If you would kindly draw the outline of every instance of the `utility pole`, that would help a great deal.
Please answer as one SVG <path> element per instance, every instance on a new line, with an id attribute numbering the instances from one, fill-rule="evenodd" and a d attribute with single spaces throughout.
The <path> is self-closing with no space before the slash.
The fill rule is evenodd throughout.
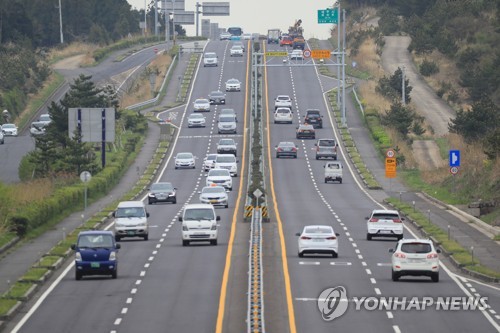
<path id="1" fill-rule="evenodd" d="M 145 0 L 144 3 L 144 37 L 147 37 L 147 5 L 146 1 L 148 0 Z"/>
<path id="2" fill-rule="evenodd" d="M 202 12 L 198 9 L 202 6 L 198 3 L 200 2 L 196 2 L 195 8 L 196 22 L 196 35 L 198 38 L 199 34 L 199 14 Z"/>
<path id="3" fill-rule="evenodd" d="M 405 105 L 406 105 L 405 90 L 405 67 L 403 64 L 402 69 L 402 104 Z"/>
<path id="4" fill-rule="evenodd" d="M 176 37 L 175 20 L 175 0 L 172 0 L 172 10 L 173 8 L 172 14 L 173 30 L 173 45 L 177 44 L 176 43 Z"/>
<path id="5" fill-rule="evenodd" d="M 165 42 L 168 42 L 170 38 L 169 37 L 169 32 L 170 18 L 170 14 L 167 7 L 167 0 L 163 0 L 162 6 L 164 10 L 165 22 Z"/>
<path id="6" fill-rule="evenodd" d="M 155 38 L 158 34 L 158 0 L 156 0 L 154 1 L 155 17 L 155 25 L 154 30 Z"/>
<path id="7" fill-rule="evenodd" d="M 59 11 L 60 27 L 60 43 L 62 44 L 64 43 L 63 32 L 62 17 L 62 13 L 61 0 L 59 0 Z"/>
<path id="8" fill-rule="evenodd" d="M 345 90 L 346 86 L 345 71 L 345 65 L 346 43 L 345 18 L 346 20 L 345 15 L 346 11 L 347 10 L 343 9 L 343 41 L 342 62 L 342 82 L 343 80 L 342 87 L 342 124 L 345 128 L 346 124 L 346 105 Z M 340 17 L 340 13 L 339 11 L 339 15 Z"/>

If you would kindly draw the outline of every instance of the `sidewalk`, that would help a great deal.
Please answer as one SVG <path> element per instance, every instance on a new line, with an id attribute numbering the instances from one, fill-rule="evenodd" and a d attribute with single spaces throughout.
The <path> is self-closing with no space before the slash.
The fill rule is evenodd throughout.
<path id="1" fill-rule="evenodd" d="M 1 254 L 0 263 L 0 294 L 5 293 L 13 283 L 25 274 L 25 272 L 62 239 L 65 233 L 69 233 L 80 225 L 83 221 L 88 219 L 108 205 L 119 199 L 122 195 L 134 187 L 149 164 L 158 146 L 160 138 L 160 126 L 152 122 L 148 122 L 148 129 L 142 149 L 134 162 L 127 171 L 119 183 L 112 190 L 108 195 L 89 205 L 85 211 L 80 211 L 72 214 L 59 223 L 54 229 L 48 231 L 34 240 L 15 247 Z M 184 75 L 189 59 L 188 53 L 183 55 L 180 59 L 172 74 L 165 96 L 159 106 L 163 106 L 170 105 L 176 102 L 177 94 L 177 76 Z M 153 108 L 158 110 L 158 105 Z"/>

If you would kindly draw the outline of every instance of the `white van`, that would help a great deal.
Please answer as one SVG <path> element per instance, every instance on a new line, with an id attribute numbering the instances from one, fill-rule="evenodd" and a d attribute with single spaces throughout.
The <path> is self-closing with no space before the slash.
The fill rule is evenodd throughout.
<path id="1" fill-rule="evenodd" d="M 124 201 L 119 203 L 117 209 L 113 212 L 114 222 L 115 240 L 118 241 L 125 237 L 141 237 L 148 241 L 149 233 L 149 229 L 148 220 L 149 214 L 146 210 L 145 204 L 141 201 Z"/>
<path id="2" fill-rule="evenodd" d="M 218 57 L 216 53 L 214 52 L 206 52 L 203 57 L 203 63 L 204 67 L 209 66 L 218 66 Z"/>
<path id="3" fill-rule="evenodd" d="M 331 161 L 331 162 L 327 162 L 324 166 L 325 171 L 325 175 L 324 182 L 327 183 L 330 181 L 332 182 L 337 181 L 342 184 L 343 171 L 343 167 L 340 161 Z"/>
<path id="4" fill-rule="evenodd" d="M 217 245 L 218 227 L 216 222 L 220 220 L 220 216 L 217 216 L 213 205 L 209 204 L 187 204 L 184 209 L 182 216 L 179 216 L 179 221 L 182 222 L 182 242 L 183 246 L 187 246 L 192 242 L 209 241 L 211 245 Z"/>

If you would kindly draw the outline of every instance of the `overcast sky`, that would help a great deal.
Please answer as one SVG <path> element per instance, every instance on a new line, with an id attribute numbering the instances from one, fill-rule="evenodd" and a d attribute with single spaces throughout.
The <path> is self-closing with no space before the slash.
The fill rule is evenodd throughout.
<path id="1" fill-rule="evenodd" d="M 296 19 L 302 19 L 302 26 L 304 29 L 304 34 L 306 38 L 315 37 L 323 39 L 329 37 L 330 24 L 317 24 L 317 9 L 325 9 L 333 4 L 334 0 L 317 0 L 313 1 L 295 0 L 249 0 L 215 1 L 211 0 L 210 2 L 230 2 L 230 16 L 206 16 L 200 15 L 200 19 L 210 19 L 211 23 L 219 23 L 219 27 L 240 26 L 245 32 L 266 34 L 268 29 L 277 28 L 287 31 L 289 26 L 293 24 Z M 127 0 L 132 6 L 138 9 L 143 9 L 145 6 L 145 0 Z M 195 11 L 196 0 L 185 0 L 185 11 Z M 195 35 L 195 25 L 184 25 L 188 35 Z M 152 0 L 147 0 L 148 4 Z M 204 1 L 198 1 L 202 4 Z"/>

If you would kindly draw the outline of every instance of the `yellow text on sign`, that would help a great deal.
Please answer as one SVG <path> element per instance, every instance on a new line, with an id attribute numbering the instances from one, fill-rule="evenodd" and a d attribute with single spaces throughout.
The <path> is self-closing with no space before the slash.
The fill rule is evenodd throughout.
<path id="1" fill-rule="evenodd" d="M 288 52 L 284 51 L 274 51 L 272 52 L 267 52 L 266 51 L 265 56 L 272 57 L 280 57 L 278 56 L 284 57 L 288 56 Z"/>
<path id="2" fill-rule="evenodd" d="M 312 58 L 317 59 L 325 59 L 330 58 L 331 54 L 331 51 L 329 50 L 312 50 L 311 53 Z"/>
<path id="3" fill-rule="evenodd" d="M 396 176 L 396 158 L 386 158 L 385 161 L 385 170 L 386 178 L 395 178 Z"/>

